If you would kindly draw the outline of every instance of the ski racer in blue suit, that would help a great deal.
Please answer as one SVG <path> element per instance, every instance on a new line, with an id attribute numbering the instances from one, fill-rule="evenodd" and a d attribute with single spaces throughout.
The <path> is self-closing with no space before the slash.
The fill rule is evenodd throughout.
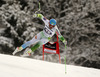
<path id="1" fill-rule="evenodd" d="M 43 31 L 40 32 L 31 39 L 33 40 L 28 41 L 19 47 L 17 47 L 13 53 L 14 56 L 17 52 L 18 52 L 33 44 L 35 44 L 34 47 L 33 47 L 26 52 L 25 52 L 24 56 L 25 55 L 29 54 L 33 52 L 42 45 L 45 44 L 50 41 L 50 40 L 55 33 L 56 33 L 60 40 L 61 40 L 66 46 L 67 42 L 61 34 L 56 24 L 57 23 L 55 19 L 51 19 L 49 20 L 45 18 L 42 14 L 34 14 L 33 17 L 36 17 L 42 19 L 45 24 Z"/>

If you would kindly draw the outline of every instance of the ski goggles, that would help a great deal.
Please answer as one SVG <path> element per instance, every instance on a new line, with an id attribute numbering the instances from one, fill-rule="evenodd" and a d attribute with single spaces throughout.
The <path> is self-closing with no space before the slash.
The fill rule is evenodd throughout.
<path id="1" fill-rule="evenodd" d="M 56 26 L 49 23 L 51 27 L 52 25 L 53 27 Z"/>

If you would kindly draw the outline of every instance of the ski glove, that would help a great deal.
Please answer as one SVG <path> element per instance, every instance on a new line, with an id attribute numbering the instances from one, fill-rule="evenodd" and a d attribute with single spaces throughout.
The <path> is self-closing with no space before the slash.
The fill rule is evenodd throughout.
<path id="1" fill-rule="evenodd" d="M 64 38 L 63 36 L 59 36 L 60 39 L 64 44 L 66 48 L 67 42 Z"/>
<path id="2" fill-rule="evenodd" d="M 65 46 L 66 49 L 67 45 L 66 47 L 67 44 L 67 41 L 63 42 Z"/>
<path id="3" fill-rule="evenodd" d="M 33 17 L 38 17 L 42 19 L 43 15 L 41 14 L 34 14 Z"/>
<path id="4" fill-rule="evenodd" d="M 65 40 L 63 36 L 58 36 L 63 43 L 65 42 Z"/>

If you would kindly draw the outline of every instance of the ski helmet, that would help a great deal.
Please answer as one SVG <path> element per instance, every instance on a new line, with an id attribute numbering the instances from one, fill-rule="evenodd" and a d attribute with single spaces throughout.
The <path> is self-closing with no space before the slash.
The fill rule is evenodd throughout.
<path id="1" fill-rule="evenodd" d="M 54 26 L 56 25 L 56 20 L 54 19 L 50 19 L 50 24 Z"/>

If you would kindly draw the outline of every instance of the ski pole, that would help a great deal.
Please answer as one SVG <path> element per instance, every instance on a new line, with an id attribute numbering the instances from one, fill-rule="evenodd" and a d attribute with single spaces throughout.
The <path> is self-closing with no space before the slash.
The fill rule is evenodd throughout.
<path id="1" fill-rule="evenodd" d="M 66 55 L 65 58 L 65 75 L 67 73 L 66 68 Z"/>
<path id="2" fill-rule="evenodd" d="M 67 73 L 66 68 L 66 55 L 65 58 L 65 75 Z M 65 45 L 65 51 L 66 53 L 66 49 L 67 47 L 65 43 Z"/>
<path id="3" fill-rule="evenodd" d="M 40 12 L 40 8 L 41 9 L 39 0 L 37 0 L 38 1 L 39 9 L 34 13 L 36 14 L 39 10 Z"/>

